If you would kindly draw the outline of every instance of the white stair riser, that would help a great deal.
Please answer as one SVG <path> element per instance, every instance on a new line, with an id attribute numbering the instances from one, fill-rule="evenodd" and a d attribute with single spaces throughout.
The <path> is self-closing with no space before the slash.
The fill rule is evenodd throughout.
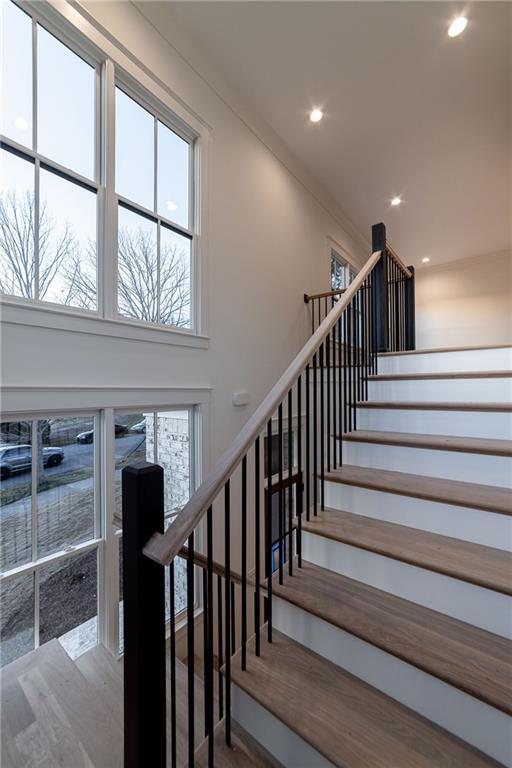
<path id="1" fill-rule="evenodd" d="M 388 356 L 381 356 L 378 360 L 378 373 L 404 373 L 470 371 L 512 370 L 512 349 L 508 347 L 499 349 L 469 350 L 464 350 L 453 352 L 431 353 Z"/>
<path id="2" fill-rule="evenodd" d="M 343 446 L 343 457 L 346 464 L 403 472 L 420 475 L 505 487 L 512 487 L 512 457 L 501 457 L 439 450 L 421 449 L 389 445 L 350 442 L 344 441 Z"/>
<path id="3" fill-rule="evenodd" d="M 512 597 L 453 578 L 316 535 L 304 531 L 302 538 L 302 552 L 304 559 L 325 568 L 445 614 L 486 630 L 512 639 Z"/>
<path id="4" fill-rule="evenodd" d="M 232 717 L 286 768 L 332 768 L 333 764 L 321 755 L 299 736 L 276 717 L 234 684 L 232 684 Z M 299 701 L 294 703 L 298 706 L 301 705 Z"/>
<path id="5" fill-rule="evenodd" d="M 510 731 L 512 719 L 505 714 L 429 674 L 297 607 L 279 598 L 273 598 L 273 625 L 280 631 L 325 658 L 432 721 L 506 765 L 511 765 L 510 746 Z"/>
<path id="6" fill-rule="evenodd" d="M 512 517 L 463 507 L 449 505 L 400 495 L 381 492 L 359 487 L 327 482 L 325 486 L 325 500 L 326 506 L 385 521 L 399 524 L 475 543 L 506 550 L 512 550 Z"/>
<path id="7" fill-rule="evenodd" d="M 358 429 L 402 432 L 421 434 L 433 434 L 510 440 L 512 436 L 512 413 L 501 412 L 447 411 L 411 409 L 390 409 L 358 408 L 356 414 L 356 424 Z"/>
<path id="8" fill-rule="evenodd" d="M 510 403 L 512 399 L 512 376 L 507 378 L 443 379 L 384 381 L 369 381 L 368 400 L 401 402 L 406 401 L 428 402 L 432 401 L 461 402 L 473 402 L 486 403 L 491 402 Z"/>

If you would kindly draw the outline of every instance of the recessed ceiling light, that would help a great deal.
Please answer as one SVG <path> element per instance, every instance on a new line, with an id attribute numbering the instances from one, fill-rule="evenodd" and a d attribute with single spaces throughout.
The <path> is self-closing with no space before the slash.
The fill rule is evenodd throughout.
<path id="1" fill-rule="evenodd" d="M 468 19 L 463 16 L 459 16 L 452 22 L 448 30 L 448 36 L 453 38 L 461 34 L 465 30 L 468 23 Z"/>
<path id="2" fill-rule="evenodd" d="M 423 258 L 422 259 L 422 263 L 428 263 L 430 262 L 430 258 L 429 257 L 425 257 Z"/>
<path id="3" fill-rule="evenodd" d="M 169 199 L 166 203 L 166 208 L 170 211 L 176 211 L 178 207 L 176 203 L 174 201 L 170 200 Z"/>
<path id="4" fill-rule="evenodd" d="M 391 203 L 392 206 L 396 206 L 400 205 L 402 201 L 400 197 L 396 196 L 392 198 Z"/>
<path id="5" fill-rule="evenodd" d="M 310 112 L 310 121 L 315 123 L 320 121 L 323 117 L 323 115 L 322 111 L 318 109 L 315 109 Z"/>
<path id="6" fill-rule="evenodd" d="M 14 121 L 14 126 L 20 130 L 25 131 L 28 129 L 28 123 L 26 119 L 22 116 L 17 116 Z"/>

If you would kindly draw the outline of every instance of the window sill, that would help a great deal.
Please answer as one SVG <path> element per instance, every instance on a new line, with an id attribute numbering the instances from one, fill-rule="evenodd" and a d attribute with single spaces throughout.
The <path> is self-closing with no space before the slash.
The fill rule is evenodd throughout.
<path id="1" fill-rule="evenodd" d="M 128 319 L 106 319 L 88 311 L 33 303 L 3 297 L 0 301 L 0 311 L 3 325 L 19 325 L 75 333 L 104 336 L 118 339 L 187 347 L 199 349 L 208 349 L 210 337 L 171 327 L 152 325 Z"/>

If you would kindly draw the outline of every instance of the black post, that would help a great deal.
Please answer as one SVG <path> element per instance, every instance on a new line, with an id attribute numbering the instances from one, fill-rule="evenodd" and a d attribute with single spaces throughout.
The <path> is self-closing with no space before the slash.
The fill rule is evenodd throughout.
<path id="1" fill-rule="evenodd" d="M 415 271 L 413 266 L 409 266 L 408 268 L 412 276 L 405 280 L 405 350 L 415 350 Z"/>
<path id="2" fill-rule="evenodd" d="M 387 286 L 388 281 L 387 270 L 387 261 L 385 257 L 386 245 L 386 232 L 384 223 L 380 223 L 372 226 L 372 252 L 382 251 L 382 257 L 376 265 L 373 271 L 374 279 L 374 290 L 375 330 L 375 348 L 377 352 L 383 352 L 388 351 L 389 346 L 388 337 L 388 309 Z"/>
<path id="3" fill-rule="evenodd" d="M 164 610 L 164 567 L 144 556 L 141 550 L 155 532 L 164 533 L 163 469 L 157 465 L 141 461 L 124 468 L 122 475 L 123 562 L 124 628 L 124 768 L 141 768 L 150 764 L 154 768 L 166 768 L 165 619 Z"/>

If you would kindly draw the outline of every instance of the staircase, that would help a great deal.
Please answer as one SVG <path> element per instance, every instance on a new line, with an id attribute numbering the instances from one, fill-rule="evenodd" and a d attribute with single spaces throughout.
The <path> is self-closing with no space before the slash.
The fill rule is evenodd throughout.
<path id="1" fill-rule="evenodd" d="M 468 766 L 512 765 L 512 559 L 510 554 L 512 501 L 512 348 L 387 353 L 379 358 L 379 374 L 370 377 L 368 401 L 355 404 L 357 428 L 343 438 L 343 466 L 326 473 L 325 506 L 302 522 L 302 567 L 273 588 L 273 643 L 262 647 L 261 657 L 249 654 L 246 673 L 233 662 L 233 716 L 287 766 L 325 766 Z"/>
<path id="2" fill-rule="evenodd" d="M 137 682 L 127 700 L 131 707 L 124 723 L 135 723 L 127 768 L 140 768 L 148 757 L 139 745 L 153 745 L 152 764 L 164 768 L 165 724 L 158 725 L 165 691 L 157 686 L 166 662 L 161 646 L 163 573 L 168 566 L 172 586 L 177 555 L 187 560 L 188 766 L 196 762 L 191 672 L 198 639 L 194 621 L 194 573 L 202 573 L 202 644 L 205 716 L 209 768 L 223 764 L 216 752 L 214 694 L 217 690 L 226 746 L 232 745 L 232 725 L 238 723 L 273 759 L 291 768 L 471 768 L 500 765 L 512 768 L 512 526 L 512 347 L 414 350 L 414 273 L 388 245 L 382 223 L 372 228 L 373 253 L 347 289 L 306 296 L 312 335 L 261 403 L 173 523 L 163 532 L 162 470 L 153 464 L 123 470 L 125 629 L 127 679 Z M 176 631 L 171 621 L 170 665 L 174 663 L 172 640 Z M 139 594 L 152 597 L 153 607 L 140 602 Z"/>
<path id="3" fill-rule="evenodd" d="M 383 224 L 373 227 L 373 253 L 347 290 L 308 297 L 312 334 L 171 525 L 164 529 L 163 468 L 145 462 L 123 469 L 123 544 L 124 662 L 113 661 L 101 647 L 72 663 L 56 640 L 3 669 L 3 765 L 15 768 L 36 765 L 38 755 L 51 755 L 44 765 L 144 768 L 283 766 L 291 768 L 485 768 L 512 765 L 512 347 L 414 350 L 414 273 L 387 244 Z M 186 609 L 176 617 L 174 592 L 177 558 L 185 561 Z M 166 622 L 165 583 L 170 587 Z"/>

